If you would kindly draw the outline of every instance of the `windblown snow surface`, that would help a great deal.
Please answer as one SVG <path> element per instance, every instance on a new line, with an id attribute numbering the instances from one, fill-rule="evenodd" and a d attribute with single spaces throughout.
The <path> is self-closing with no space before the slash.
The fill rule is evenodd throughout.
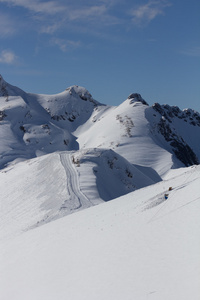
<path id="1" fill-rule="evenodd" d="M 16 164 L 4 169 L 0 173 L 1 207 L 0 216 L 0 220 L 2 235 L 8 238 L 28 229 L 33 228 L 82 209 L 87 208 L 118 197 L 138 189 L 155 183 L 162 180 L 154 171 L 149 172 L 149 176 L 144 175 L 138 168 L 132 165 L 122 157 L 118 155 L 111 150 L 93 149 L 78 151 L 64 151 L 46 155 Z"/>
<path id="2" fill-rule="evenodd" d="M 7 300 L 34 300 L 95 299 L 99 300 L 106 299 L 137 299 L 141 300 L 152 299 L 188 300 L 189 299 L 198 300 L 200 296 L 200 237 L 199 233 L 200 223 L 200 197 L 199 193 L 200 179 L 200 166 L 191 167 L 175 170 L 163 181 L 135 191 L 111 201 L 86 209 L 34 228 L 29 228 L 30 220 L 34 220 L 37 211 L 33 209 L 34 203 L 27 200 L 19 207 L 10 206 L 11 210 L 16 209 L 15 218 L 11 211 L 4 213 L 3 229 L 5 230 L 12 219 L 16 226 L 22 220 L 22 227 L 24 232 L 16 228 L 14 236 L 1 236 L 1 250 L 0 299 Z M 165 192 L 169 194 L 168 200 L 163 199 Z M 64 168 L 59 176 L 65 176 Z M 25 181 L 23 187 L 25 192 L 27 186 Z M 32 182 L 33 186 L 37 186 L 39 182 Z M 67 198 L 63 193 L 63 201 Z M 27 226 L 24 229 L 24 219 Z M 4 199 L 3 204 L 8 199 Z M 167 190 L 172 187 L 171 191 Z M 8 198 L 12 199 L 12 195 Z"/>
<path id="3" fill-rule="evenodd" d="M 178 107 L 162 106 L 157 103 L 150 107 L 139 94 L 131 94 L 119 107 L 112 107 L 101 104 L 95 100 L 85 88 L 73 86 L 56 95 L 38 95 L 26 93 L 20 89 L 6 83 L 0 75 L 0 260 L 0 300 L 142 300 L 200 300 L 200 165 L 200 114 L 190 109 L 182 111 Z"/>

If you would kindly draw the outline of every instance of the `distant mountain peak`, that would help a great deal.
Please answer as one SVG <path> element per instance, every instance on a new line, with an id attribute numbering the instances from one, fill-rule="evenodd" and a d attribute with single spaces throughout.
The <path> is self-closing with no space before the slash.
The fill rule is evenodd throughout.
<path id="1" fill-rule="evenodd" d="M 128 98 L 128 99 L 132 101 L 130 103 L 136 102 L 140 102 L 143 103 L 143 104 L 148 106 L 148 104 L 142 97 L 139 93 L 133 93 L 129 95 Z"/>
<path id="2" fill-rule="evenodd" d="M 0 75 L 0 83 L 3 78 L 1 74 Z"/>
<path id="3" fill-rule="evenodd" d="M 0 96 L 6 97 L 5 96 L 7 97 L 8 95 L 6 88 L 7 84 L 3 78 L 1 74 L 0 75 Z"/>
<path id="4" fill-rule="evenodd" d="M 190 109 L 186 109 L 182 110 L 177 106 L 170 106 L 166 104 L 162 105 L 161 105 L 158 103 L 154 103 L 152 107 L 157 112 L 171 123 L 173 118 L 183 119 L 185 123 L 186 122 L 189 122 L 191 125 L 200 127 L 200 115 L 197 111 Z"/>
<path id="5" fill-rule="evenodd" d="M 4 82 L 4 80 L 1 74 L 0 75 L 0 84 L 1 84 L 3 80 Z"/>
<path id="6" fill-rule="evenodd" d="M 66 89 L 66 91 L 68 91 L 70 95 L 74 96 L 78 95 L 81 99 L 85 101 L 89 101 L 94 103 L 97 104 L 97 101 L 94 100 L 92 96 L 86 88 L 76 85 L 73 85 Z"/>
<path id="7" fill-rule="evenodd" d="M 21 96 L 25 94 L 25 92 L 19 88 L 8 83 L 4 80 L 1 74 L 0 75 L 0 97 L 6 97 L 8 100 L 8 96 Z"/>

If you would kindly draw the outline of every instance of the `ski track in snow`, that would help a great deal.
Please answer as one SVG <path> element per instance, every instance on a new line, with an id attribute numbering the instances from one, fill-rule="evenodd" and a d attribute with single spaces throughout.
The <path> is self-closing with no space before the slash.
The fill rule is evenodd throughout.
<path id="1" fill-rule="evenodd" d="M 66 199 L 63 204 L 61 208 L 62 209 L 68 208 L 68 204 L 70 203 L 70 209 L 72 210 L 76 210 L 86 208 L 93 206 L 92 202 L 83 194 L 80 188 L 78 174 L 76 169 L 72 162 L 71 156 L 72 155 L 65 152 L 64 153 L 60 153 L 60 159 L 61 163 L 64 168 L 66 173 L 67 189 L 69 196 L 70 194 L 70 199 Z"/>

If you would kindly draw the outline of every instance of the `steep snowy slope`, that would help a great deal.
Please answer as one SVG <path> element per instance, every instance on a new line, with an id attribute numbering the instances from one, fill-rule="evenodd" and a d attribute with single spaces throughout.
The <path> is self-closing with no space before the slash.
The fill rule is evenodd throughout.
<path id="1" fill-rule="evenodd" d="M 72 152 L 58 152 L 22 162 L 4 169 L 0 173 L 0 188 L 1 192 L 0 203 L 0 233 L 7 238 L 15 235 L 34 227 L 39 226 L 51 221 L 62 217 L 66 215 L 101 203 L 115 198 L 133 191 L 139 188 L 161 181 L 161 179 L 153 170 L 149 171 L 148 176 L 136 167 L 132 165 L 122 157 L 110 150 L 88 149 L 84 151 Z"/>
<path id="2" fill-rule="evenodd" d="M 57 299 L 90 300 L 108 300 L 112 299 L 119 300 L 143 300 L 150 299 L 157 300 L 164 299 L 199 300 L 200 296 L 199 282 L 200 278 L 200 237 L 199 233 L 200 223 L 199 215 L 200 205 L 199 191 L 200 179 L 200 169 L 199 166 L 176 170 L 176 176 L 167 180 L 136 191 L 115 200 L 96 206 L 28 231 L 11 240 L 4 239 L 1 243 L 0 268 L 0 298 L 4 300 L 53 300 Z M 169 198 L 165 201 L 164 194 L 169 193 Z M 25 203 L 23 208 L 30 209 Z M 169 186 L 173 189 L 168 192 Z"/>
<path id="3" fill-rule="evenodd" d="M 153 105 L 153 107 L 149 107 L 139 94 L 131 94 L 126 101 L 117 107 L 110 108 L 98 117 L 98 109 L 94 112 L 89 120 L 84 125 L 79 127 L 74 134 L 78 136 L 77 140 L 81 148 L 95 147 L 99 148 L 101 147 L 110 148 L 126 158 L 131 163 L 153 168 L 162 176 L 170 169 L 183 166 L 187 166 L 199 163 L 200 155 L 200 114 L 191 110 L 180 111 L 176 114 L 178 108 L 166 106 L 161 106 L 158 104 Z"/>
<path id="4" fill-rule="evenodd" d="M 171 157 L 171 153 L 170 153 L 158 145 L 154 141 L 149 134 L 149 124 L 145 116 L 146 105 L 139 101 L 132 101 L 129 98 L 117 107 L 109 110 L 105 116 L 104 115 L 93 124 L 93 126 L 88 126 L 88 130 L 83 132 L 80 127 L 81 133 L 80 135 L 78 130 L 73 134 L 78 135 L 78 143 L 80 144 L 80 148 L 97 147 L 97 148 L 101 147 L 110 148 L 124 157 L 133 164 L 154 168 L 157 172 L 161 174 L 170 169 L 172 165 Z"/>
<path id="5" fill-rule="evenodd" d="M 92 149 L 93 148 L 76 151 L 73 155 L 73 161 L 77 167 L 80 177 L 80 181 L 83 192 L 94 202 L 97 197 L 96 193 L 92 194 L 91 187 L 93 187 L 93 190 L 98 190 L 98 193 L 101 199 L 108 201 L 115 198 L 133 191 L 140 188 L 156 183 L 162 180 L 160 176 L 151 168 L 144 168 L 136 166 L 131 164 L 125 159 L 114 151 L 100 148 Z"/>

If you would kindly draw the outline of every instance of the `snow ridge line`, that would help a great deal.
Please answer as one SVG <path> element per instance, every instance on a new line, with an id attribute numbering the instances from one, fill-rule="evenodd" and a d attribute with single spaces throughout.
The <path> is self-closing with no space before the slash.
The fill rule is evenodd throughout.
<path id="1" fill-rule="evenodd" d="M 71 205 L 72 205 L 71 210 L 76 210 L 82 208 L 87 208 L 91 206 L 93 206 L 92 202 L 83 194 L 80 188 L 77 170 L 76 169 L 72 162 L 71 154 L 69 153 L 64 152 L 59 154 L 61 163 L 63 166 L 65 170 L 67 182 L 67 189 L 70 197 L 70 201 Z M 61 209 L 66 208 L 65 205 L 68 200 L 65 200 L 63 205 Z M 78 202 L 78 205 L 75 204 Z"/>

